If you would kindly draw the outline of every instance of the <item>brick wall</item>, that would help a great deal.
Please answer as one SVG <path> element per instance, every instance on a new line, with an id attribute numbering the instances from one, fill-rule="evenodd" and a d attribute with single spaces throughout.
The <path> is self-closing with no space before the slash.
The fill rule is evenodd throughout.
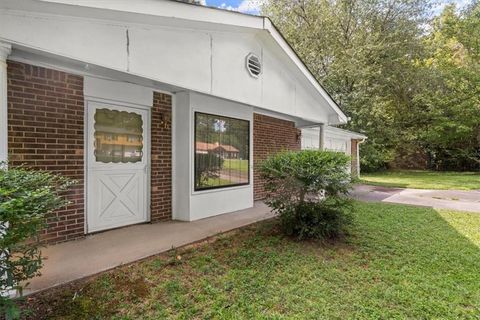
<path id="1" fill-rule="evenodd" d="M 151 219 L 153 222 L 171 219 L 172 215 L 172 144 L 171 123 L 172 101 L 171 96 L 166 94 L 155 92 L 152 111 L 151 148 Z"/>
<path id="2" fill-rule="evenodd" d="M 352 178 L 354 178 L 358 177 L 358 173 L 357 162 L 358 161 L 357 156 L 358 140 L 352 139 L 351 142 L 351 174 Z"/>
<path id="3" fill-rule="evenodd" d="M 265 198 L 265 192 L 263 188 L 263 183 L 259 173 L 259 164 L 270 155 L 283 150 L 300 150 L 301 147 L 300 130 L 296 128 L 294 122 L 283 120 L 259 114 L 254 114 L 253 133 L 254 169 L 254 199 L 259 200 Z"/>
<path id="4" fill-rule="evenodd" d="M 77 180 L 78 184 L 69 191 L 67 197 L 72 203 L 66 207 L 55 212 L 48 220 L 48 227 L 42 234 L 42 239 L 49 243 L 56 243 L 84 236 L 84 110 L 83 81 L 82 77 L 58 71 L 11 61 L 8 61 L 8 71 L 7 75 L 8 89 L 8 123 L 10 166 L 16 166 L 24 164 L 35 169 L 47 170 Z"/>

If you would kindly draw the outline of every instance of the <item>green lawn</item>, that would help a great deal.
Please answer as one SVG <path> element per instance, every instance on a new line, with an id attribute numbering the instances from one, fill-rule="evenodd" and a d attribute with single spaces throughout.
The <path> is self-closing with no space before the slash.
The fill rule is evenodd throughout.
<path id="1" fill-rule="evenodd" d="M 248 160 L 232 159 L 225 159 L 223 164 L 223 168 L 228 169 L 232 169 L 237 170 L 241 172 L 248 172 Z"/>
<path id="2" fill-rule="evenodd" d="M 228 185 L 232 183 L 228 180 L 219 178 L 209 178 L 207 181 L 206 180 L 202 186 L 203 187 L 210 187 L 217 186 Z"/>
<path id="3" fill-rule="evenodd" d="M 51 290 L 37 295 L 24 302 L 36 316 L 53 319 L 284 319 L 478 319 L 480 312 L 480 214 L 444 211 L 406 206 L 375 203 L 355 203 L 356 220 L 349 237 L 334 243 L 300 242 L 281 236 L 276 229 L 276 221 L 269 221 L 235 231 L 208 241 L 139 262 L 76 284 Z"/>
<path id="4" fill-rule="evenodd" d="M 475 173 L 471 172 L 440 172 L 411 170 L 406 170 L 402 171 L 390 171 L 375 173 L 361 173 L 361 182 L 367 184 L 391 187 L 398 187 L 424 189 L 433 189 L 446 190 L 450 189 L 461 190 L 471 190 L 480 189 L 480 172 Z"/>

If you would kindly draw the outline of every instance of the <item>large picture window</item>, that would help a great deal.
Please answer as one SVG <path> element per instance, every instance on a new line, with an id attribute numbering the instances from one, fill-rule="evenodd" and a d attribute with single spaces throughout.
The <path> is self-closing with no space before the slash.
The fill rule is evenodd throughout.
<path id="1" fill-rule="evenodd" d="M 249 121 L 239 119 L 195 112 L 195 137 L 194 141 L 195 155 L 195 180 L 194 182 L 195 190 L 201 190 L 243 185 L 249 184 L 249 170 L 250 166 L 249 159 L 250 150 L 249 137 L 250 126 Z"/>

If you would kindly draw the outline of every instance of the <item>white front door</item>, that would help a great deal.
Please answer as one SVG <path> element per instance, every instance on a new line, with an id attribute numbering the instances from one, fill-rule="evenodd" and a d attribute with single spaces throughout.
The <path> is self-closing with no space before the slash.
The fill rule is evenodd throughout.
<path id="1" fill-rule="evenodd" d="M 87 229 L 88 233 L 148 221 L 148 208 L 147 203 L 148 195 L 149 139 L 149 110 L 106 103 L 88 101 L 87 163 Z"/>

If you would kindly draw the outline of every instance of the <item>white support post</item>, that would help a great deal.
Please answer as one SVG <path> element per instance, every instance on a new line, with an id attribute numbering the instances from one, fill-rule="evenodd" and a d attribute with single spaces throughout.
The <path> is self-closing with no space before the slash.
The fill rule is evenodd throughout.
<path id="1" fill-rule="evenodd" d="M 6 43 L 0 42 L 0 162 L 8 161 L 8 115 L 7 111 L 8 107 L 7 102 L 7 58 L 11 51 L 11 45 Z"/>
<path id="2" fill-rule="evenodd" d="M 319 127 L 319 150 L 324 150 L 325 146 L 325 126 L 324 124 L 320 124 Z"/>

